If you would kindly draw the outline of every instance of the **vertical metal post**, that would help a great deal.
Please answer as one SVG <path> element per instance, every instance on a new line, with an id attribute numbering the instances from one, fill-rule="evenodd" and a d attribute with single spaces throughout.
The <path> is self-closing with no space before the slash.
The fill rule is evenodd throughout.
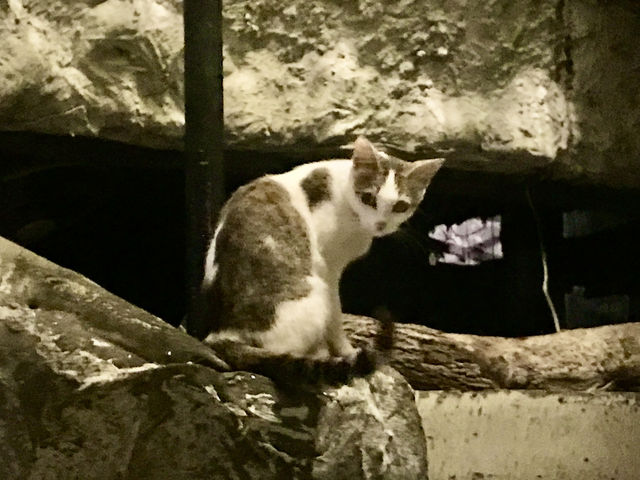
<path id="1" fill-rule="evenodd" d="M 199 339 L 206 335 L 207 324 L 200 297 L 200 289 L 207 243 L 224 198 L 223 129 L 222 54 L 222 0 L 185 0 L 183 4 L 185 41 L 184 55 L 185 67 L 185 154 L 186 245 L 187 330 Z"/>

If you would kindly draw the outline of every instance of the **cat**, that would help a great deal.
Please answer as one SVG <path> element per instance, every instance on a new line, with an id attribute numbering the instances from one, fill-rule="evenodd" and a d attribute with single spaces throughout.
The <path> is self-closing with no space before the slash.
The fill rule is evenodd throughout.
<path id="1" fill-rule="evenodd" d="M 374 238 L 392 234 L 415 212 L 423 198 L 426 189 L 445 159 L 436 159 L 407 162 L 378 151 L 364 136 L 355 140 L 352 158 L 321 161 L 300 165 L 285 173 L 263 176 L 236 190 L 223 207 L 206 255 L 203 294 L 209 308 L 210 332 L 204 341 L 215 349 L 235 368 L 296 381 L 296 374 L 288 373 L 282 366 L 288 362 L 303 370 L 316 369 L 315 374 L 329 378 L 334 372 L 341 382 L 352 373 L 365 373 L 372 368 L 371 358 L 363 350 L 352 347 L 343 329 L 339 289 L 340 278 L 347 265 L 367 253 Z"/>

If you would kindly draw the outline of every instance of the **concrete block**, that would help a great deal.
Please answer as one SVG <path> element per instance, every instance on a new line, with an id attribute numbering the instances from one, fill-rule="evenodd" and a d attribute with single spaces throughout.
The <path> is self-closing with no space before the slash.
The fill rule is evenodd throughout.
<path id="1" fill-rule="evenodd" d="M 534 479 L 557 480 L 637 480 L 640 476 L 640 394 L 615 392 L 600 393 L 553 393 L 534 391 L 505 391 L 467 392 L 419 391 L 416 395 L 418 407 L 427 439 L 430 480 L 477 480 L 482 479 L 529 480 Z"/>

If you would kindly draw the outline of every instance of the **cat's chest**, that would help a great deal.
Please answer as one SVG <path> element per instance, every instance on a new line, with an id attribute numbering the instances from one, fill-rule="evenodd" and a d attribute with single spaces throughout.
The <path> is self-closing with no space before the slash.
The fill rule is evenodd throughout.
<path id="1" fill-rule="evenodd" d="M 331 160 L 301 166 L 289 172 L 273 177 L 287 189 L 290 195 L 292 205 L 296 208 L 307 225 L 314 257 L 321 259 L 321 270 L 326 268 L 335 276 L 339 276 L 348 264 L 368 251 L 371 244 L 371 233 L 365 230 L 359 218 L 349 203 L 348 196 L 352 189 L 350 175 L 352 162 L 341 160 Z"/>
<path id="2" fill-rule="evenodd" d="M 311 228 L 314 232 L 317 247 L 320 254 L 330 269 L 339 275 L 349 263 L 365 254 L 371 246 L 372 238 L 361 226 L 352 212 L 335 205 L 326 205 L 322 211 L 314 212 Z"/>
<path id="3" fill-rule="evenodd" d="M 340 275 L 348 264 L 367 253 L 370 248 L 372 241 L 371 237 L 362 235 L 355 235 L 348 237 L 339 236 L 333 243 L 328 243 L 322 247 L 321 253 L 326 262 L 328 267 L 338 275 Z"/>

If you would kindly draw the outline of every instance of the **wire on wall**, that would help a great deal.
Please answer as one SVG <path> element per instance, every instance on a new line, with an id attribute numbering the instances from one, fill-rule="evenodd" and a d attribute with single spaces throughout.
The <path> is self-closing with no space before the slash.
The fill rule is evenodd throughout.
<path id="1" fill-rule="evenodd" d="M 543 270 L 542 291 L 552 316 L 556 332 L 560 332 L 561 329 L 558 315 L 551 297 L 549 293 L 548 282 L 549 284 L 549 274 L 547 257 L 547 253 L 545 248 L 540 218 L 532 200 L 529 187 L 526 187 L 526 195 L 528 203 L 533 215 L 539 242 L 539 245 Z"/>

